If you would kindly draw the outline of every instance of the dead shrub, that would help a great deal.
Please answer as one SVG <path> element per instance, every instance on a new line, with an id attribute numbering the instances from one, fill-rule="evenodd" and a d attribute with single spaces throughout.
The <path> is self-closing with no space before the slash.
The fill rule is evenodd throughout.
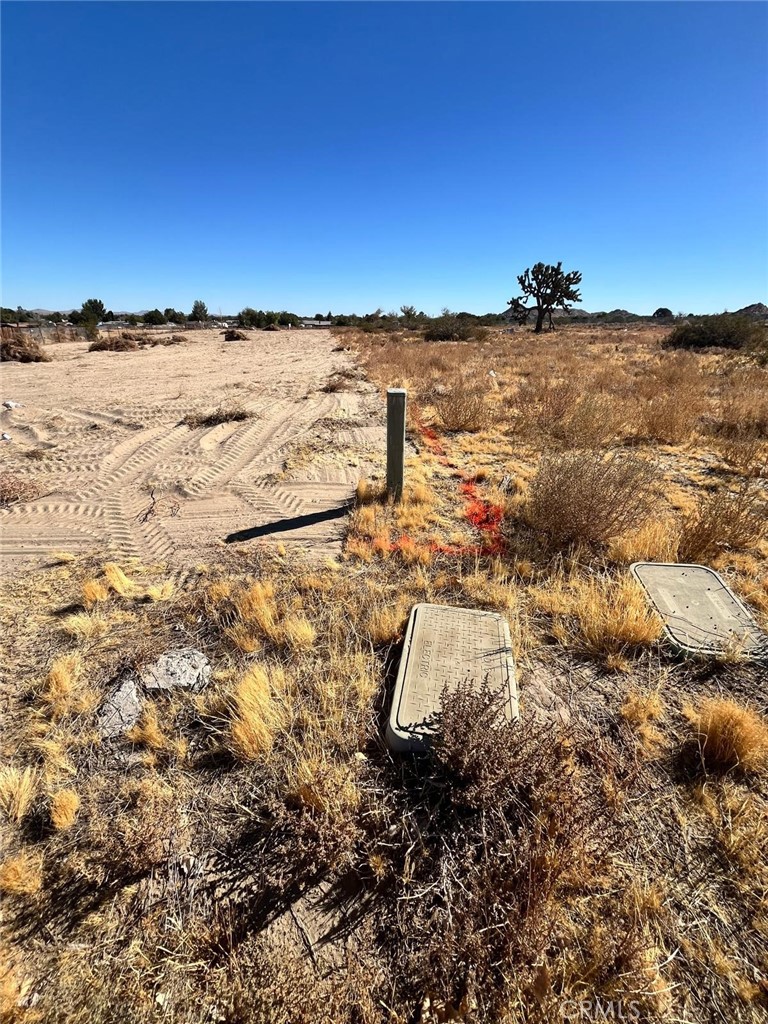
<path id="1" fill-rule="evenodd" d="M 698 395 L 675 392 L 660 394 L 641 404 L 638 409 L 638 436 L 644 439 L 657 441 L 670 444 L 678 444 L 687 441 L 690 437 L 705 408 L 704 400 Z"/>
<path id="2" fill-rule="evenodd" d="M 138 349 L 139 345 L 134 341 L 124 336 L 118 336 L 106 335 L 108 336 L 98 338 L 89 344 L 88 351 L 110 351 L 115 352 L 134 351 Z"/>
<path id="3" fill-rule="evenodd" d="M 143 348 L 150 347 L 169 347 L 185 343 L 185 339 L 182 335 L 162 336 L 150 335 L 140 336 L 139 347 Z"/>
<path id="4" fill-rule="evenodd" d="M 39 496 L 41 489 L 33 482 L 9 472 L 1 472 L 0 477 L 0 507 L 8 507 L 15 503 L 33 500 Z"/>
<path id="5" fill-rule="evenodd" d="M 625 413 L 620 403 L 607 394 L 598 392 L 584 395 L 577 403 L 570 413 L 561 422 L 559 426 L 553 424 L 552 435 L 566 441 L 570 446 L 582 448 L 603 447 L 615 442 L 620 436 L 625 422 Z"/>
<path id="6" fill-rule="evenodd" d="M 517 398 L 517 403 L 520 410 L 520 419 L 523 429 L 534 426 L 541 430 L 549 432 L 556 428 L 570 415 L 584 390 L 584 382 L 574 378 L 558 379 L 551 376 L 542 369 L 541 375 L 533 376 L 521 385 Z"/>
<path id="7" fill-rule="evenodd" d="M 559 543 L 581 542 L 604 544 L 614 537 L 638 527 L 654 508 L 657 501 L 654 485 L 657 475 L 652 463 L 638 458 L 611 453 L 577 451 L 545 455 L 540 462 L 538 472 L 531 486 L 525 510 L 526 518 L 533 527 L 549 535 L 552 540 Z"/>
<path id="8" fill-rule="evenodd" d="M 225 406 L 221 405 L 214 410 L 204 413 L 191 413 L 185 416 L 181 422 L 193 429 L 201 427 L 212 427 L 223 423 L 241 421 L 251 418 L 255 415 L 239 405 Z"/>
<path id="9" fill-rule="evenodd" d="M 768 438 L 768 373 L 764 370 L 755 369 L 747 370 L 734 371 L 728 379 L 720 399 L 715 426 L 716 432 L 729 438 Z"/>
<path id="10" fill-rule="evenodd" d="M 715 447 L 725 462 L 736 471 L 748 476 L 763 477 L 768 476 L 768 443 L 759 437 L 739 436 L 723 436 L 715 440 Z"/>
<path id="11" fill-rule="evenodd" d="M 565 894 L 573 885 L 588 885 L 602 870 L 617 832 L 615 809 L 603 798 L 603 775 L 616 776 L 611 752 L 582 732 L 561 735 L 554 727 L 520 726 L 504 722 L 499 697 L 488 688 L 467 684 L 443 695 L 435 741 L 423 761 L 411 774 L 418 810 L 405 803 L 392 822 L 384 847 L 395 884 L 392 896 L 407 905 L 407 913 L 398 915 L 390 953 L 396 963 L 392 976 L 398 997 L 409 1006 L 418 992 L 425 1006 L 443 1006 L 443 1019 L 502 1020 L 523 986 L 533 985 L 537 967 L 556 930 Z M 603 990 L 618 973 L 617 964 L 606 965 L 598 986 Z M 515 963 L 514 979 L 506 967 Z"/>
<path id="12" fill-rule="evenodd" d="M 39 342 L 32 337 L 31 332 L 16 329 L 3 326 L 0 332 L 0 361 L 37 362 L 46 362 L 51 361 L 51 357 L 45 352 Z"/>
<path id="13" fill-rule="evenodd" d="M 747 479 L 734 491 L 722 487 L 705 496 L 698 506 L 684 517 L 681 528 L 677 558 L 685 562 L 702 562 L 724 549 L 741 549 L 756 543 L 765 535 L 768 516 L 768 503 L 764 492 L 756 482 Z"/>
<path id="14" fill-rule="evenodd" d="M 442 425 L 446 431 L 453 432 L 457 431 L 476 432 L 486 429 L 491 425 L 492 416 L 483 391 L 478 388 L 467 388 L 457 385 L 433 400 Z"/>
<path id="15" fill-rule="evenodd" d="M 726 772 L 736 769 L 745 773 L 759 773 L 768 766 L 768 725 L 762 716 L 730 699 L 713 698 L 702 701 L 698 708 L 686 708 L 686 715 L 691 725 L 701 767 L 708 772 Z"/>
<path id="16" fill-rule="evenodd" d="M 231 341 L 246 340 L 246 335 L 238 330 L 231 328 L 221 332 L 225 341 Z"/>

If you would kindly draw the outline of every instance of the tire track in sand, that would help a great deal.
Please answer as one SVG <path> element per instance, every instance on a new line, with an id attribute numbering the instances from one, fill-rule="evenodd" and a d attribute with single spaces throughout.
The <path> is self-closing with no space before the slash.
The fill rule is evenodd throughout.
<path id="1" fill-rule="evenodd" d="M 335 344 L 328 331 L 313 331 L 311 337 L 294 331 L 277 334 L 251 333 L 245 343 L 228 348 L 199 332 L 189 348 L 159 347 L 142 354 L 142 378 L 137 378 L 129 355 L 120 363 L 72 347 L 71 358 L 81 359 L 75 379 L 65 358 L 31 368 L 9 364 L 7 372 L 16 376 L 7 386 L 26 405 L 3 467 L 37 483 L 44 497 L 0 511 L 0 550 L 3 572 L 47 561 L 52 549 L 90 550 L 117 559 L 130 557 L 170 565 L 179 583 L 194 576 L 189 566 L 215 558 L 218 545 L 231 533 L 294 519 L 342 505 L 366 470 L 360 453 L 384 445 L 383 415 L 377 395 L 353 380 L 351 393 L 320 391 L 331 374 L 349 364 L 349 356 L 332 352 Z M 320 556 L 338 551 L 342 519 L 281 532 L 280 541 L 304 545 Z M 258 418 L 206 428 L 193 428 L 178 422 L 183 413 L 208 411 L 231 402 L 252 408 Z M 29 460 L 22 456 L 44 436 L 53 456 Z M 356 423 L 366 423 L 356 436 Z"/>

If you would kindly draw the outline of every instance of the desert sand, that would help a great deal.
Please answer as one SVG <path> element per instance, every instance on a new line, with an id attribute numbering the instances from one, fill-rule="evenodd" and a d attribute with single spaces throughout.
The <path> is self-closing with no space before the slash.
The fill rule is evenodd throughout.
<path id="1" fill-rule="evenodd" d="M 364 382 L 328 330 L 248 332 L 244 341 L 225 342 L 219 330 L 187 331 L 183 344 L 124 352 L 88 352 L 85 340 L 46 345 L 52 363 L 2 365 L 2 401 L 20 402 L 22 407 L 1 410 L 2 431 L 11 437 L 0 446 L 0 470 L 27 478 L 40 490 L 38 498 L 0 510 L 0 551 L 3 573 L 45 564 L 53 551 L 98 552 L 115 557 L 167 562 L 181 571 L 207 559 L 228 540 L 251 544 L 277 541 L 302 545 L 321 557 L 339 552 L 344 519 L 342 507 L 384 444 L 383 407 L 375 388 Z M 189 427 L 183 417 L 219 409 L 243 409 L 250 418 L 209 427 Z M 331 375 L 341 372 L 329 391 L 324 390 Z"/>

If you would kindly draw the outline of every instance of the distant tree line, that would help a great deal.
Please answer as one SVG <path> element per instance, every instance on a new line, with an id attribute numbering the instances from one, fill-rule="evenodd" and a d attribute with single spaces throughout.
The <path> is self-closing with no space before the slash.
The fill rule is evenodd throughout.
<path id="1" fill-rule="evenodd" d="M 436 317 L 407 304 L 386 312 L 380 307 L 366 314 L 344 313 L 316 313 L 312 319 L 289 311 L 262 310 L 247 306 L 237 314 L 211 315 L 204 300 L 195 299 L 189 314 L 171 307 L 151 309 L 142 313 L 119 314 L 130 326 L 198 325 L 236 320 L 238 327 L 259 329 L 296 326 L 310 319 L 342 327 L 353 327 L 366 332 L 377 333 L 407 330 L 421 331 L 428 340 L 467 340 L 480 334 L 483 328 L 503 325 L 510 322 L 525 324 L 532 320 L 536 332 L 542 331 L 547 320 L 550 329 L 554 329 L 553 318 L 584 323 L 628 324 L 637 322 L 680 323 L 686 320 L 700 322 L 709 318 L 674 312 L 668 307 L 658 307 L 650 317 L 632 313 L 623 309 L 590 313 L 570 309 L 571 303 L 580 301 L 581 273 L 574 271 L 565 273 L 560 263 L 553 265 L 538 263 L 517 277 L 522 294 L 510 300 L 508 309 L 502 313 L 473 314 L 465 311 L 453 312 L 446 308 Z M 96 335 L 98 325 L 115 321 L 117 315 L 98 298 L 88 298 L 78 309 L 65 314 L 56 311 L 40 315 L 21 307 L 0 309 L 0 317 L 4 324 L 52 322 L 57 323 L 68 322 L 85 330 L 86 334 Z M 755 314 L 750 307 L 742 312 L 752 319 L 765 320 L 756 306 Z"/>

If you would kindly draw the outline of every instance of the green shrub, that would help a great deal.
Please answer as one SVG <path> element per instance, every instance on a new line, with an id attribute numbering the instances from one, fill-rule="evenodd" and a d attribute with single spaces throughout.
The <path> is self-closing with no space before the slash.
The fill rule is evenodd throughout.
<path id="1" fill-rule="evenodd" d="M 747 349 L 758 349 L 766 344 L 766 331 L 764 326 L 747 318 L 726 314 L 720 314 L 701 318 L 676 326 L 663 342 L 663 348 L 703 349 L 708 348 Z"/>
<path id="2" fill-rule="evenodd" d="M 474 318 L 466 318 L 460 315 L 447 314 L 435 319 L 425 330 L 423 338 L 427 341 L 458 341 L 481 340 L 488 334 L 487 329 L 477 324 Z"/>

